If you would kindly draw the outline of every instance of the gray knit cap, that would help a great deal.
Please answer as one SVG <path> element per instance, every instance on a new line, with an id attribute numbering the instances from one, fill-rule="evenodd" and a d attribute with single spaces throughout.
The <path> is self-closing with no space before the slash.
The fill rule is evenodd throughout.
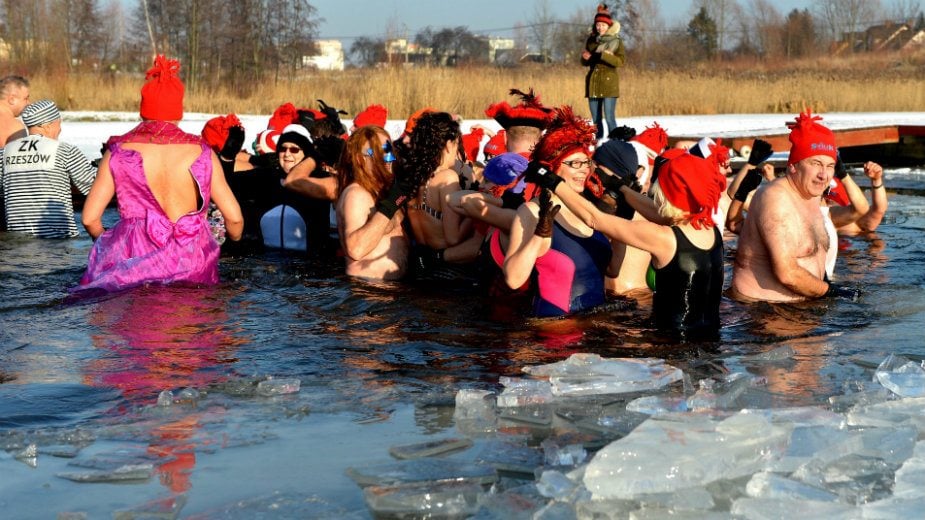
<path id="1" fill-rule="evenodd" d="M 55 121 L 60 118 L 59 110 L 54 102 L 46 99 L 35 102 L 28 105 L 24 108 L 21 116 L 24 124 L 28 127 L 38 126 Z"/>

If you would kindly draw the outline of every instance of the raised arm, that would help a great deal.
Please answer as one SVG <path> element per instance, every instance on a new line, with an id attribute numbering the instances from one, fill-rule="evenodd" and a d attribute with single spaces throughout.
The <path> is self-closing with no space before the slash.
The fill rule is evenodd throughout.
<path id="1" fill-rule="evenodd" d="M 311 198 L 324 200 L 335 201 L 337 196 L 337 180 L 334 176 L 321 178 L 311 177 L 311 173 L 316 169 L 317 163 L 313 157 L 307 157 L 294 166 L 287 175 L 283 183 L 284 187 L 295 192 Z"/>
<path id="2" fill-rule="evenodd" d="M 240 240 L 243 232 L 243 216 L 239 204 L 225 178 L 218 156 L 213 153 L 212 157 L 213 165 L 211 185 L 211 197 L 222 214 L 225 223 L 226 231 L 226 235 L 231 241 L 236 241 Z"/>
<path id="3" fill-rule="evenodd" d="M 538 236 L 534 233 L 538 220 L 538 206 L 534 201 L 520 206 L 511 228 L 508 252 L 503 265 L 503 271 L 507 285 L 515 289 L 520 288 L 529 279 L 538 258 L 546 253 L 551 246 L 551 238 Z"/>
<path id="4" fill-rule="evenodd" d="M 830 208 L 830 214 L 832 221 L 836 228 L 853 223 L 869 211 L 869 205 L 862 191 L 853 180 L 849 174 L 840 179 L 850 202 L 849 206 L 834 206 Z"/>
<path id="5" fill-rule="evenodd" d="M 863 231 L 874 231 L 880 224 L 888 208 L 888 200 L 886 191 L 883 181 L 883 169 L 879 164 L 869 161 L 864 164 L 864 173 L 870 179 L 871 187 L 871 206 L 868 212 L 861 217 L 856 223 Z"/>

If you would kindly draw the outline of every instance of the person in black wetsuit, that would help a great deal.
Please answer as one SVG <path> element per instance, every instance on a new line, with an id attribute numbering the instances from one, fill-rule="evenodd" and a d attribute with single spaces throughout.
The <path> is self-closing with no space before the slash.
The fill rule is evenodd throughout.
<path id="1" fill-rule="evenodd" d="M 631 221 L 601 212 L 592 204 L 549 175 L 548 171 L 530 166 L 527 171 L 527 180 L 553 190 L 570 210 L 579 216 L 585 224 L 613 239 L 650 252 L 658 280 L 653 303 L 654 322 L 658 329 L 672 332 L 682 339 L 712 340 L 717 338 L 720 325 L 719 307 L 723 286 L 723 247 L 722 238 L 711 217 L 725 186 L 725 180 L 710 161 L 685 153 L 664 163 L 660 168 L 652 192 L 663 222 Z M 621 178 L 609 176 L 601 179 L 605 184 L 628 195 L 631 190 Z"/>

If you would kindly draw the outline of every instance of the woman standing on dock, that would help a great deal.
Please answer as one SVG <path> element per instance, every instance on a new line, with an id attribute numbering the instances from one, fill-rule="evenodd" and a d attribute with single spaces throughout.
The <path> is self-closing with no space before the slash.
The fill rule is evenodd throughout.
<path id="1" fill-rule="evenodd" d="M 619 76 L 617 69 L 625 64 L 625 52 L 622 40 L 619 36 L 620 26 L 619 22 L 614 21 L 606 5 L 600 4 L 594 19 L 594 24 L 581 55 L 581 65 L 589 67 L 585 83 L 585 95 L 588 99 L 593 122 L 597 129 L 595 137 L 599 140 L 607 135 L 604 130 L 604 119 L 606 119 L 608 132 L 617 127 L 615 114 L 617 101 L 619 94 Z"/>

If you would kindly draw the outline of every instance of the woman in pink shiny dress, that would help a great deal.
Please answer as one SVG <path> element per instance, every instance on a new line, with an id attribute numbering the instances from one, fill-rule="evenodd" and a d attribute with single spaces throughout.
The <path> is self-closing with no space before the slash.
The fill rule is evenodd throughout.
<path id="1" fill-rule="evenodd" d="M 194 284 L 214 284 L 218 282 L 219 244 L 213 236 L 206 218 L 210 201 L 214 201 L 224 217 L 227 237 L 234 241 L 240 238 L 243 222 L 240 208 L 225 180 L 218 158 L 200 136 L 184 133 L 176 124 L 182 117 L 183 86 L 177 75 L 179 62 L 158 56 L 147 75 L 148 81 L 142 89 L 141 114 L 143 121 L 127 134 L 110 138 L 95 181 L 88 195 L 82 214 L 83 225 L 95 241 L 90 253 L 87 270 L 75 291 L 94 289 L 114 291 L 151 283 L 164 284 L 180 282 Z M 102 228 L 102 214 L 116 194 L 121 219 L 109 231 Z"/>

